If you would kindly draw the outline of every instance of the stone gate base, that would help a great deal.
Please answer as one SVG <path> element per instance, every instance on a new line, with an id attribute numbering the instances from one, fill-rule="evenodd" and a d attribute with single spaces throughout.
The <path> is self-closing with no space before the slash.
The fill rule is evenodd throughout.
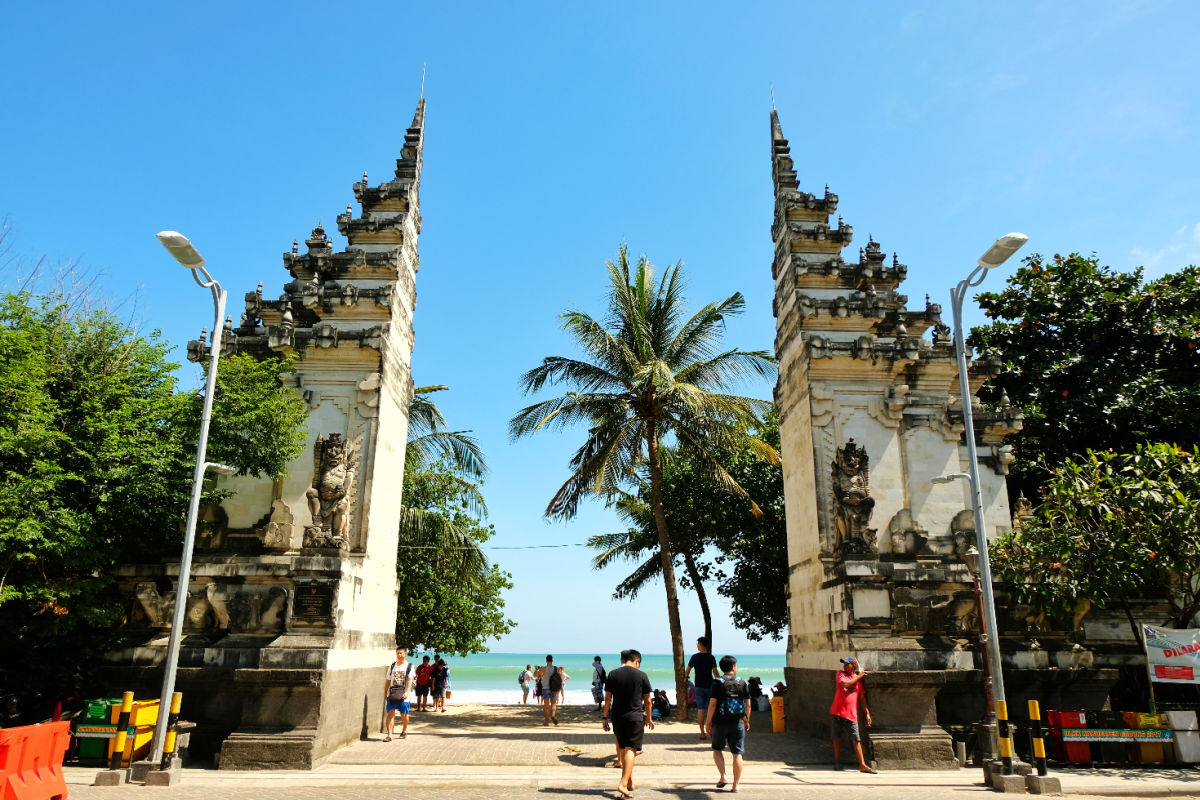
<path id="1" fill-rule="evenodd" d="M 379 730 L 383 719 L 383 686 L 386 663 L 374 668 L 323 669 L 179 668 L 177 675 L 177 690 L 183 693 L 183 718 L 197 721 L 190 751 L 201 758 L 212 758 L 221 770 L 283 769 L 298 770 L 317 768 L 340 748 Z M 105 667 L 100 676 L 108 689 L 115 692 L 134 690 L 139 699 L 158 697 L 161 686 L 162 668 Z"/>
<path id="2" fill-rule="evenodd" d="M 874 724 L 870 730 L 859 720 L 868 749 L 881 769 L 957 769 L 953 740 L 945 728 L 978 722 L 984 715 L 982 670 L 920 670 L 916 671 L 873 671 L 866 677 L 867 697 Z M 1119 679 L 1117 669 L 1048 669 L 1004 670 L 1011 719 L 1019 725 L 1027 721 L 1026 699 L 1038 699 L 1044 710 L 1101 708 L 1106 705 L 1109 692 Z M 830 736 L 829 710 L 835 686 L 833 669 L 786 668 L 788 729 L 823 739 Z"/>

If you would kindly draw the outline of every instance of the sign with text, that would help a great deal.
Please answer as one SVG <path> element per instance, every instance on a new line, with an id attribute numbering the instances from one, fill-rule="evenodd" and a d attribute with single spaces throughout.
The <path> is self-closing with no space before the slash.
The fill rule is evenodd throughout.
<path id="1" fill-rule="evenodd" d="M 1175 629 L 1158 627 L 1144 624 L 1143 628 L 1149 673 L 1152 681 L 1166 683 L 1200 683 L 1200 629 Z"/>
<path id="2" fill-rule="evenodd" d="M 1061 731 L 1063 742 L 1170 742 L 1173 737 L 1173 731 L 1162 729 L 1069 729 L 1063 728 Z"/>

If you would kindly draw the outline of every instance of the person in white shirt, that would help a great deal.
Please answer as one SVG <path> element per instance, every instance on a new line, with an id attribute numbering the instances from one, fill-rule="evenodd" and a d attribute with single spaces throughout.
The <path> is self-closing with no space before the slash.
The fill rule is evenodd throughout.
<path id="1" fill-rule="evenodd" d="M 525 668 L 519 675 L 519 682 L 522 692 L 521 704 L 527 704 L 527 701 L 530 689 L 530 683 L 534 677 L 531 664 L 527 664 Z"/>
<path id="2" fill-rule="evenodd" d="M 387 709 L 385 742 L 391 741 L 394 728 L 395 715 L 399 712 L 402 722 L 402 730 L 399 738 L 405 738 L 409 721 L 410 705 L 408 698 L 414 682 L 414 674 L 413 665 L 406 660 L 406 648 L 400 647 L 396 649 L 396 661 L 388 667 L 385 684 L 385 700 Z"/>

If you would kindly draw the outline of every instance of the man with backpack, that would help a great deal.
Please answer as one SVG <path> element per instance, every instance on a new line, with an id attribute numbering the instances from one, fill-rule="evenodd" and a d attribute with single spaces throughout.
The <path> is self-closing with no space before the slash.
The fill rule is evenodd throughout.
<path id="1" fill-rule="evenodd" d="M 737 661 L 735 657 L 727 655 L 720 660 L 721 678 L 713 684 L 705 724 L 707 734 L 711 736 L 714 762 L 719 772 L 718 789 L 725 787 L 727 783 L 723 750 L 727 743 L 732 755 L 732 791 L 737 793 L 742 772 L 745 734 L 750 730 L 751 709 L 749 699 L 749 689 L 746 682 L 736 677 Z"/>
<path id="2" fill-rule="evenodd" d="M 385 689 L 387 715 L 385 742 L 391 742 L 395 717 L 398 711 L 402 721 L 401 739 L 405 739 L 409 720 L 410 706 L 408 696 L 414 682 L 413 665 L 406 660 L 406 648 L 399 646 L 396 650 L 396 661 L 388 667 L 386 676 Z"/>
<path id="3" fill-rule="evenodd" d="M 531 664 L 527 664 L 525 668 L 519 673 L 518 682 L 522 692 L 521 704 L 527 704 L 528 697 L 530 689 L 530 682 L 534 677 Z"/>
<path id="4" fill-rule="evenodd" d="M 552 722 L 558 726 L 556 711 L 560 695 L 563 691 L 564 684 L 569 677 L 562 668 L 553 666 L 553 655 L 546 655 L 546 666 L 541 678 L 544 702 L 543 706 L 545 719 L 544 726 L 548 726 Z"/>

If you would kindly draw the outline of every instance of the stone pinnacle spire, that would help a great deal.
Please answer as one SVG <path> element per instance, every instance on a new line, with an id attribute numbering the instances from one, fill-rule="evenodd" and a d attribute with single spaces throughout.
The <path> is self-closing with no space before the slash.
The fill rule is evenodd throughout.
<path id="1" fill-rule="evenodd" d="M 797 177 L 790 154 L 790 149 L 788 141 L 783 135 L 780 121 L 776 111 L 772 110 L 770 114 L 771 123 L 772 171 L 777 199 L 781 191 L 797 190 L 799 185 Z"/>

